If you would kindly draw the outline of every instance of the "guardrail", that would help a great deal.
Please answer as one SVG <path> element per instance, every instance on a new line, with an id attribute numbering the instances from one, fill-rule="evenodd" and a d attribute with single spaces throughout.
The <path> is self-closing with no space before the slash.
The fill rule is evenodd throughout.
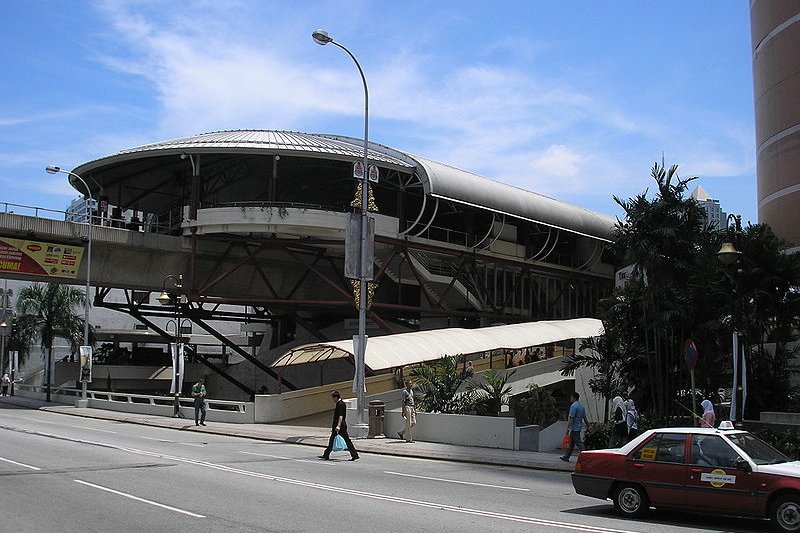
<path id="1" fill-rule="evenodd" d="M 100 214 L 95 211 L 91 218 L 94 226 L 114 228 L 147 233 L 171 234 L 179 232 L 181 223 L 180 208 L 176 208 L 160 216 L 156 214 L 140 212 L 144 218 L 140 220 L 137 216 L 126 218 L 121 216 L 115 217 L 105 214 Z M 88 216 L 85 212 L 71 213 L 66 211 L 6 202 L 0 202 L 0 212 L 36 218 L 86 224 Z M 166 223 L 160 218 L 167 218 Z M 73 221 L 69 216 L 76 217 Z"/>
<path id="2" fill-rule="evenodd" d="M 89 407 L 132 413 L 166 416 L 173 416 L 174 410 L 174 398 L 169 396 L 132 394 L 130 393 L 87 390 L 87 396 L 89 403 Z M 254 423 L 254 403 L 225 400 L 206 399 L 207 420 L 219 422 L 240 423 Z M 51 387 L 51 398 L 58 402 L 70 403 L 81 396 L 81 390 L 73 388 Z M 20 396 L 43 399 L 46 393 L 46 387 L 39 385 L 16 384 L 15 393 Z M 193 398 L 180 397 L 180 414 L 187 418 L 193 417 Z M 188 413 L 183 409 L 189 409 Z"/>

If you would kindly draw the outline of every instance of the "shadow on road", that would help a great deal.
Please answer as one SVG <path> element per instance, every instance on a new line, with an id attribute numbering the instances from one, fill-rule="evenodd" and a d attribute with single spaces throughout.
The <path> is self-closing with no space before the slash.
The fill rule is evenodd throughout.
<path id="1" fill-rule="evenodd" d="M 608 503 L 599 505 L 569 509 L 562 511 L 569 514 L 607 518 L 616 518 L 634 526 L 634 524 L 642 523 L 683 527 L 731 533 L 758 533 L 772 531 L 769 521 L 763 520 L 725 516 L 692 514 L 686 512 L 659 510 L 651 510 L 644 518 L 636 519 L 624 519 L 615 511 L 612 505 Z"/>

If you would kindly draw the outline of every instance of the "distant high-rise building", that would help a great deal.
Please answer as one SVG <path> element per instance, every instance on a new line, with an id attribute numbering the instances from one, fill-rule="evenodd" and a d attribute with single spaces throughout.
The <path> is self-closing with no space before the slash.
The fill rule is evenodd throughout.
<path id="1" fill-rule="evenodd" d="M 87 223 L 89 220 L 89 214 L 87 209 L 89 202 L 87 203 L 86 199 L 80 197 L 71 201 L 68 205 L 65 212 L 65 221 L 81 223 Z M 96 209 L 96 203 L 91 206 L 94 209 Z"/>
<path id="2" fill-rule="evenodd" d="M 727 213 L 722 211 L 719 200 L 711 198 L 707 192 L 699 185 L 692 191 L 691 196 L 705 212 L 705 220 L 708 225 L 713 225 L 716 229 L 721 230 L 726 228 L 727 220 Z"/>
<path id="3" fill-rule="evenodd" d="M 768 224 L 777 235 L 790 242 L 791 246 L 800 246 L 800 219 L 797 215 L 800 206 L 800 0 L 750 0 L 750 12 L 755 110 L 756 148 L 759 222 Z"/>

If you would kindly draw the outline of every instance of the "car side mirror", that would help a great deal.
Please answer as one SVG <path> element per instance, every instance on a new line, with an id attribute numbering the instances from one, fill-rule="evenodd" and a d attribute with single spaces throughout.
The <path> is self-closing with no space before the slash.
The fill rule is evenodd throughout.
<path id="1" fill-rule="evenodd" d="M 740 470 L 748 473 L 752 472 L 752 468 L 749 462 L 744 459 L 740 457 L 736 459 L 735 466 L 736 470 Z"/>

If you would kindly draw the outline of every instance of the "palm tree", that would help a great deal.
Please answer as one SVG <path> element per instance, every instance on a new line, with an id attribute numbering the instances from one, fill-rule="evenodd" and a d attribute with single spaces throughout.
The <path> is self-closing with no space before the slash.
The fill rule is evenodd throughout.
<path id="1" fill-rule="evenodd" d="M 676 164 L 666 170 L 663 164 L 655 164 L 650 172 L 658 188 L 653 200 L 644 193 L 628 200 L 614 199 L 626 213 L 625 219 L 618 222 L 613 232 L 617 254 L 627 264 L 635 265 L 635 275 L 642 284 L 638 329 L 641 333 L 651 404 L 657 419 L 665 419 L 670 408 L 673 391 L 677 388 L 675 367 L 680 359 L 680 347 L 698 320 L 693 315 L 694 299 L 699 296 L 692 288 L 691 280 L 697 270 L 700 245 L 710 240 L 711 228 L 705 226 L 702 211 L 693 200 L 683 197 L 690 182 L 696 178 L 682 179 L 678 177 Z"/>
<path id="2" fill-rule="evenodd" d="M 473 374 L 472 370 L 462 368 L 459 362 L 460 356 L 445 356 L 436 362 L 415 367 L 412 371 L 412 375 L 418 386 L 420 393 L 419 404 L 422 409 L 429 412 L 452 413 L 461 414 L 471 409 L 474 403 L 474 394 L 470 389 L 459 394 L 459 389 L 466 383 Z"/>
<path id="3" fill-rule="evenodd" d="M 480 379 L 474 379 L 470 381 L 470 386 L 472 390 L 483 391 L 483 400 L 486 404 L 492 416 L 499 416 L 501 411 L 501 406 L 507 404 L 512 388 L 508 383 L 509 379 L 516 373 L 516 369 L 505 372 L 499 372 L 493 369 L 485 371 L 482 375 Z"/>
<path id="4" fill-rule="evenodd" d="M 82 343 L 84 319 L 75 312 L 75 308 L 83 305 L 85 298 L 84 292 L 70 286 L 52 283 L 40 284 L 36 283 L 21 289 L 16 304 L 18 314 L 15 333 L 22 360 L 26 359 L 33 344 L 38 342 L 46 359 L 46 401 L 50 401 L 52 355 L 53 343 L 56 338 L 62 338 L 68 341 L 74 353 Z"/>

